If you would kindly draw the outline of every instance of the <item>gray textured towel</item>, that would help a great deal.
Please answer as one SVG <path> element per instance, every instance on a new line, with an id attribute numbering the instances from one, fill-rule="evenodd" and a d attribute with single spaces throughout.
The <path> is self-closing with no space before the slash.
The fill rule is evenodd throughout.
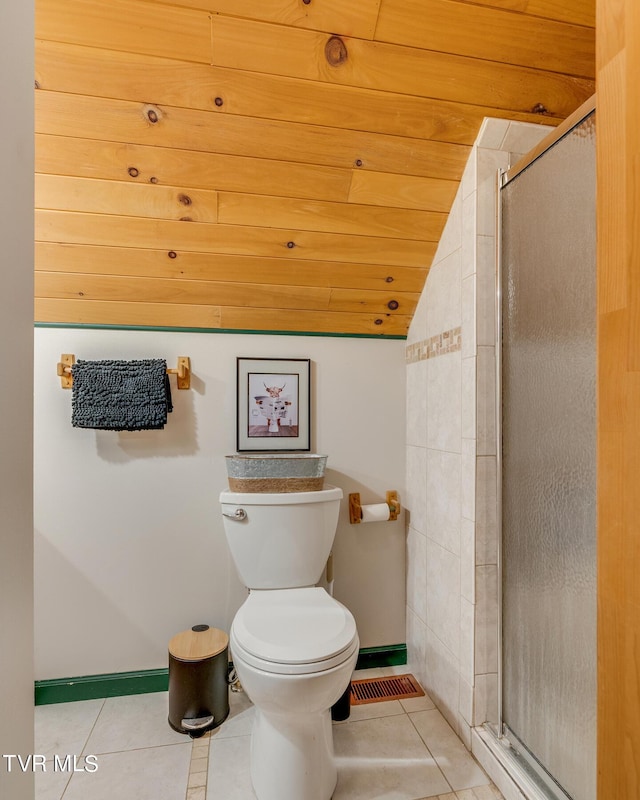
<path id="1" fill-rule="evenodd" d="M 78 360 L 72 366 L 72 425 L 76 427 L 120 431 L 162 429 L 167 422 L 167 413 L 172 410 L 171 397 L 166 360 L 160 359 L 147 359 L 127 361 L 115 360 L 89 361 Z"/>

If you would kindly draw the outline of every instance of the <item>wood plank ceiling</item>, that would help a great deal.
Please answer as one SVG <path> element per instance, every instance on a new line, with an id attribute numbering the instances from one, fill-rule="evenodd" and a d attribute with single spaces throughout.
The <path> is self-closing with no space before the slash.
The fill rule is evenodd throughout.
<path id="1" fill-rule="evenodd" d="M 37 0 L 36 17 L 36 320 L 50 322 L 390 335 L 405 335 L 474 139 L 485 116 L 558 124 L 594 92 L 594 0 L 123 0 Z"/>

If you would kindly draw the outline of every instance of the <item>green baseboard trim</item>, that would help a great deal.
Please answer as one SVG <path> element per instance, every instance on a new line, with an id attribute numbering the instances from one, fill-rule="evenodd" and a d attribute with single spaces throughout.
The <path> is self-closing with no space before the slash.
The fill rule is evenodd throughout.
<path id="1" fill-rule="evenodd" d="M 168 691 L 168 668 L 141 671 L 93 675 L 35 681 L 35 705 L 43 705 L 111 697 Z M 406 644 L 393 645 L 360 649 L 356 669 L 362 669 L 402 665 L 407 663 L 407 651 Z"/>
<path id="2" fill-rule="evenodd" d="M 406 340 L 407 334 L 367 334 L 335 332 L 296 331 L 279 330 L 237 329 L 213 328 L 198 328 L 184 327 L 124 325 L 91 323 L 53 323 L 35 321 L 34 326 L 38 328 L 84 329 L 171 332 L 211 334 L 236 334 L 265 336 L 270 335 L 341 338 Z"/>
<path id="3" fill-rule="evenodd" d="M 393 666 L 398 666 L 407 664 L 407 649 L 406 644 L 398 644 L 378 647 L 360 648 L 356 669 L 363 669 Z"/>
<path id="4" fill-rule="evenodd" d="M 35 681 L 35 705 L 40 705 L 69 702 L 82 700 L 139 694 L 164 691 L 168 690 L 168 668 L 132 672 L 92 675 L 59 679 Z"/>

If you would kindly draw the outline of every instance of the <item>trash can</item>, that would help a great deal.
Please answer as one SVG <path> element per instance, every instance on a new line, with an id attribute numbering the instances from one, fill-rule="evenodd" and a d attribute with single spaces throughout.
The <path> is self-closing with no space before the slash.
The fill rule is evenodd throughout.
<path id="1" fill-rule="evenodd" d="M 197 625 L 189 630 L 181 632 L 171 639 L 168 646 L 169 656 L 169 725 L 175 730 L 195 738 L 223 723 L 229 712 L 228 683 L 228 637 L 225 632 L 205 625 Z"/>

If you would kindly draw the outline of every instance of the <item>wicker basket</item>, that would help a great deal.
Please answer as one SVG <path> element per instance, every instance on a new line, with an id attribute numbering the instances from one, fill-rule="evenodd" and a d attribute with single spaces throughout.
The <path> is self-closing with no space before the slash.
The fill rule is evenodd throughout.
<path id="1" fill-rule="evenodd" d="M 312 454 L 257 454 L 226 456 L 227 471 L 230 490 L 235 492 L 262 493 L 276 493 L 317 491 L 322 490 L 324 483 L 324 474 L 327 456 Z"/>

